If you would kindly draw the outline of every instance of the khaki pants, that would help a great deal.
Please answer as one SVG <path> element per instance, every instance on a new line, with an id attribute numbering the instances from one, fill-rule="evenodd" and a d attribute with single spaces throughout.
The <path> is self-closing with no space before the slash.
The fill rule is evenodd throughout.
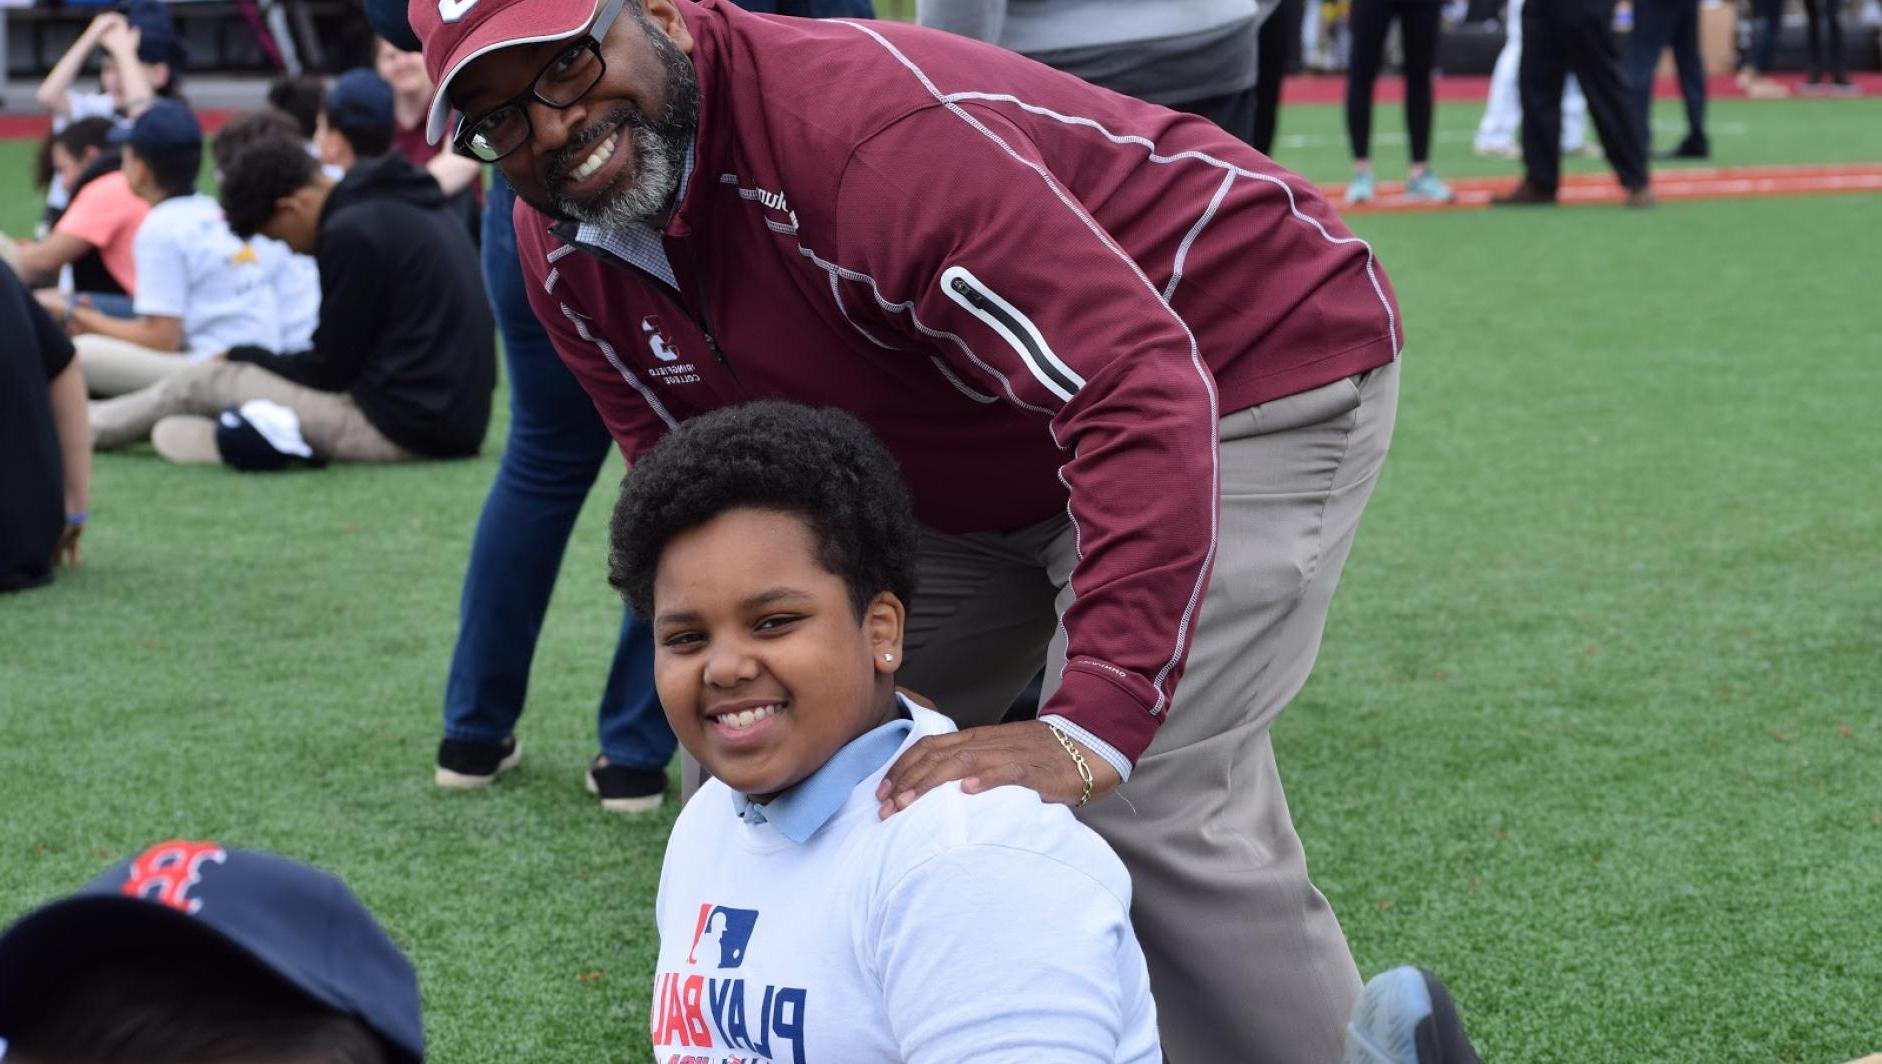
<path id="1" fill-rule="evenodd" d="M 1394 365 L 1228 415 L 1221 420 L 1221 515 L 1218 552 L 1188 663 L 1166 721 L 1118 794 L 1081 811 L 1081 819 L 1109 840 L 1132 873 L 1134 924 L 1147 956 L 1166 1058 L 1178 1064 L 1201 1062 L 1316 1064 L 1340 1059 L 1345 1022 L 1362 985 L 1337 920 L 1309 877 L 1270 746 L 1269 726 L 1308 678 L 1339 576 L 1389 446 L 1396 408 L 1400 367 Z M 1068 580 L 1077 552 L 1068 519 L 1014 532 L 955 535 L 927 532 L 921 545 L 919 588 L 908 619 L 907 662 L 897 681 L 927 696 L 963 726 L 995 722 L 1044 659 L 1048 694 L 1057 684 L 1066 654 L 1058 619 L 1072 600 Z"/>
<path id="2" fill-rule="evenodd" d="M 145 440 L 159 420 L 174 415 L 217 416 L 223 409 L 254 399 L 268 399 L 293 409 L 300 418 L 303 437 L 316 453 L 331 460 L 365 462 L 414 461 L 418 456 L 386 438 L 363 415 L 349 394 L 310 389 L 253 365 L 216 361 L 190 364 L 149 387 L 116 398 L 92 403 L 91 414 L 95 448 L 109 449 Z"/>
<path id="3" fill-rule="evenodd" d="M 148 387 L 194 364 L 182 352 L 163 352 L 116 338 L 87 333 L 74 338 L 76 357 L 85 376 L 88 392 L 95 397 L 115 397 Z"/>

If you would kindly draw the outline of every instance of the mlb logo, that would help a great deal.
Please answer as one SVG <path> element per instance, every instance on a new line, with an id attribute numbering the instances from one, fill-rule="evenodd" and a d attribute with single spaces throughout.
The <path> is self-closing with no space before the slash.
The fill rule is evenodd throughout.
<path id="1" fill-rule="evenodd" d="M 701 903 L 692 948 L 687 959 L 688 964 L 723 969 L 738 968 L 742 963 L 759 911 L 733 908 Z"/>

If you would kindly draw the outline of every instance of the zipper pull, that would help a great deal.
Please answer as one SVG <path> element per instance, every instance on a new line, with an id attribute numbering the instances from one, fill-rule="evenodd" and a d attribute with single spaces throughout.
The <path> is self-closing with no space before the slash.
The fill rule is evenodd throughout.
<path id="1" fill-rule="evenodd" d="M 990 310 L 993 306 L 983 295 L 963 278 L 957 277 L 951 281 L 951 287 L 978 309 L 985 310 Z"/>

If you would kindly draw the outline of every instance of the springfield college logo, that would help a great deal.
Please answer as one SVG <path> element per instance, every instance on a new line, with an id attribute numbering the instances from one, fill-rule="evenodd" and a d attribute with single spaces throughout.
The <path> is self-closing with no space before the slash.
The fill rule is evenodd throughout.
<path id="1" fill-rule="evenodd" d="M 152 846 L 132 861 L 121 891 L 124 895 L 152 901 L 192 914 L 200 910 L 203 902 L 188 895 L 201 880 L 204 865 L 225 863 L 228 855 L 222 847 L 213 843 L 173 840 Z"/>

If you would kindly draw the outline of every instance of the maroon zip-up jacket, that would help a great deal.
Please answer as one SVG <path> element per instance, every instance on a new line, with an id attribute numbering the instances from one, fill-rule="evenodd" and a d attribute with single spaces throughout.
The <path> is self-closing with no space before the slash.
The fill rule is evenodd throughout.
<path id="1" fill-rule="evenodd" d="M 904 24 L 755 16 L 721 0 L 682 4 L 702 99 L 693 170 L 659 242 L 666 268 L 591 227 L 557 226 L 519 201 L 514 221 L 533 308 L 631 462 L 681 419 L 753 398 L 781 398 L 848 409 L 876 431 L 901 465 L 920 520 L 946 533 L 1016 529 L 1070 511 L 1078 550 L 1063 684 L 1041 712 L 1074 722 L 1135 762 L 1171 705 L 1217 547 L 1219 416 L 1389 363 L 1402 343 L 1393 291 L 1367 245 L 1352 235 L 1313 186 L 1205 121 L 1114 94 L 992 46 Z"/>

